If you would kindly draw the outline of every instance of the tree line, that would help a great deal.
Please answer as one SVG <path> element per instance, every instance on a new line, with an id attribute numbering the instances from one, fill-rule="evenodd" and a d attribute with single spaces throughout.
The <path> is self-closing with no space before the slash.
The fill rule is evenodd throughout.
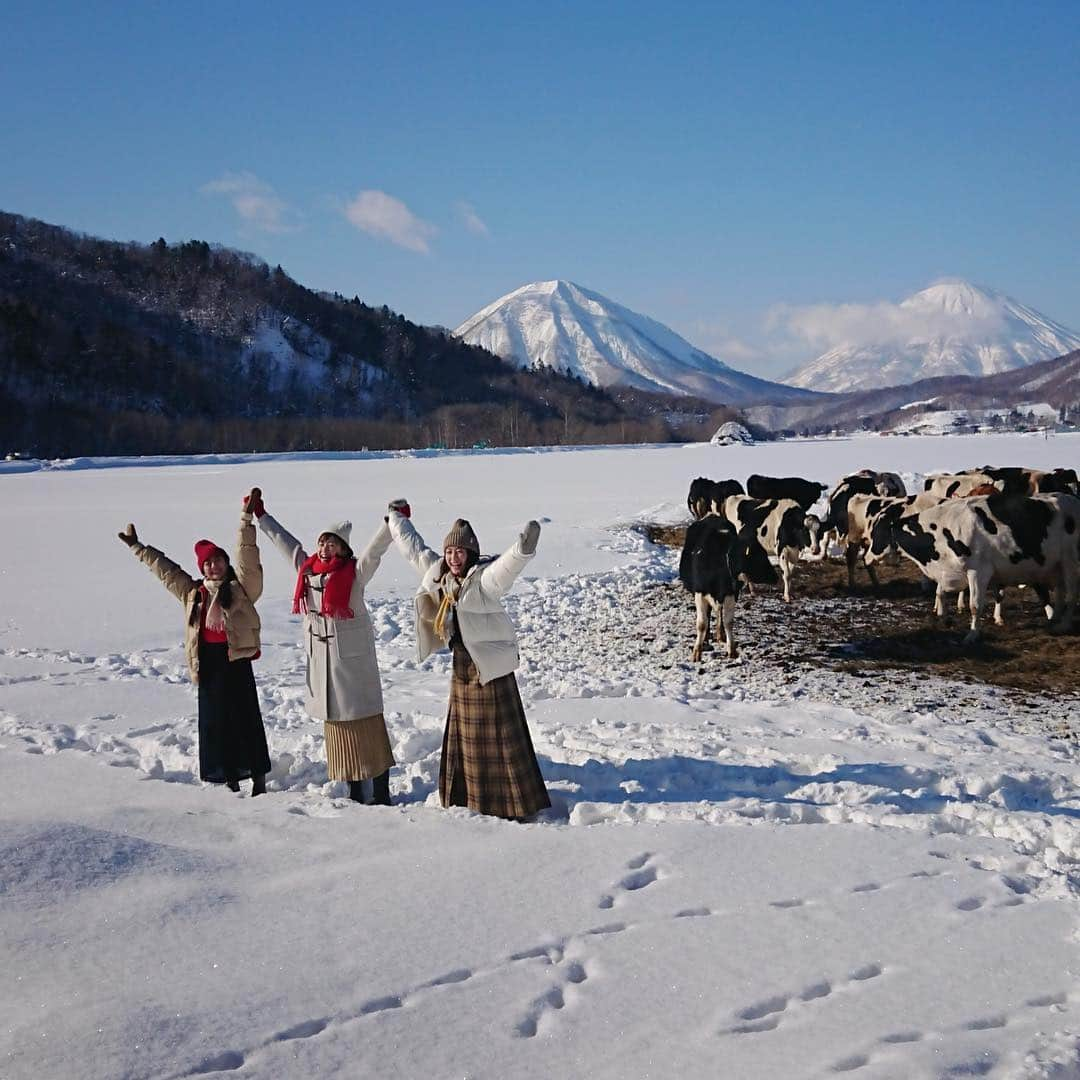
<path id="1" fill-rule="evenodd" d="M 630 390 L 602 391 L 562 371 L 516 369 L 487 351 L 354 297 L 314 292 L 249 254 L 194 241 L 169 245 L 163 238 L 146 245 L 105 241 L 12 214 L 0 213 L 0 416 L 7 447 L 40 456 L 369 449 L 666 441 L 703 438 L 737 411 L 703 402 Z"/>

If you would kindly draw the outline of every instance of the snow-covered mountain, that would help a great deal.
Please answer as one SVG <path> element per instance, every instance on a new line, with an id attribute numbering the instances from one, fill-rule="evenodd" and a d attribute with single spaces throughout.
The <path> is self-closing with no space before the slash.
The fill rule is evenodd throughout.
<path id="1" fill-rule="evenodd" d="M 994 289 L 954 280 L 937 283 L 896 304 L 870 309 L 877 331 L 867 331 L 873 339 L 839 345 L 799 368 L 786 381 L 795 386 L 833 392 L 874 389 L 940 376 L 994 374 L 1061 356 L 1080 347 L 1080 335 Z"/>
<path id="2" fill-rule="evenodd" d="M 805 398 L 807 392 L 739 372 L 692 345 L 668 327 L 569 281 L 554 280 L 527 284 L 493 302 L 462 323 L 453 333 L 470 344 L 478 345 L 521 367 L 544 366 L 570 371 L 597 386 L 625 385 L 652 391 L 692 395 L 719 402 L 735 404 L 764 401 L 788 401 Z"/>

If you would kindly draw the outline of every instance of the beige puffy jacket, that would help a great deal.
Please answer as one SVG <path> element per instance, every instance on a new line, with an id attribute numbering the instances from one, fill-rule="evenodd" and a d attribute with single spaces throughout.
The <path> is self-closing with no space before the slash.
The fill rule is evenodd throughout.
<path id="1" fill-rule="evenodd" d="M 513 546 L 496 559 L 473 565 L 463 580 L 455 607 L 455 615 L 462 640 L 476 667 L 481 685 L 515 671 L 519 661 L 516 631 L 502 604 L 502 599 L 534 554 L 522 552 L 519 540 Z M 445 647 L 445 642 L 435 633 L 434 622 L 441 600 L 440 554 L 427 547 L 410 520 L 393 510 L 388 516 L 389 527 L 399 551 L 419 572 L 422 579 L 415 598 L 417 621 L 417 656 L 421 661 L 438 649 Z"/>
<path id="2" fill-rule="evenodd" d="M 254 605 L 263 589 L 263 574 L 256 539 L 256 531 L 250 514 L 243 513 L 232 565 L 237 577 L 232 584 L 232 604 L 224 611 L 229 660 L 235 660 L 255 657 L 260 651 L 260 620 Z M 163 582 L 167 589 L 183 603 L 186 615 L 185 650 L 192 681 L 198 683 L 200 618 L 192 612 L 199 598 L 201 581 L 194 578 L 156 548 L 137 542 L 130 549 Z"/>

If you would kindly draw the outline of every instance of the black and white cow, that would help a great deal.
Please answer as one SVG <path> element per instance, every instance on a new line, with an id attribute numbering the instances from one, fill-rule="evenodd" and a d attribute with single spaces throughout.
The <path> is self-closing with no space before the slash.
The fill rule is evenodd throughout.
<path id="1" fill-rule="evenodd" d="M 977 470 L 995 480 L 1006 494 L 1041 494 L 1060 493 L 1078 495 L 1078 478 L 1075 470 L 1070 468 L 1057 468 L 1050 470 L 1041 470 L 1024 467 L 1006 467 L 984 466 Z"/>
<path id="2" fill-rule="evenodd" d="M 854 566 L 869 544 L 869 522 L 888 509 L 897 516 L 911 509 L 919 509 L 936 504 L 940 499 L 925 492 L 914 495 L 906 495 L 902 497 L 885 497 L 860 493 L 852 494 L 848 500 L 846 509 L 847 531 L 844 538 L 849 590 L 854 590 Z M 875 565 L 864 563 L 873 586 L 876 590 L 879 585 Z"/>
<path id="3" fill-rule="evenodd" d="M 753 474 L 746 479 L 746 495 L 759 500 L 780 499 L 794 500 L 806 512 L 820 497 L 823 492 L 827 490 L 827 485 L 795 477 L 771 477 Z"/>
<path id="4" fill-rule="evenodd" d="M 717 612 L 716 643 L 726 645 L 727 657 L 737 657 L 733 628 L 735 603 L 744 581 L 772 584 L 777 580 L 776 572 L 751 528 L 737 532 L 727 521 L 713 513 L 689 524 L 680 560 L 679 575 L 684 586 L 694 594 L 696 614 L 696 636 L 691 658 L 695 662 L 700 661 L 713 609 Z"/>
<path id="5" fill-rule="evenodd" d="M 815 547 L 814 531 L 820 524 L 817 518 L 806 513 L 798 503 L 790 499 L 757 500 L 747 496 L 731 496 L 724 502 L 724 516 L 737 528 L 752 527 L 765 551 L 778 559 L 783 585 L 783 600 L 790 602 L 790 583 L 794 567 L 798 562 L 803 549 Z"/>
<path id="6" fill-rule="evenodd" d="M 888 507 L 869 522 L 870 544 L 865 559 L 869 567 L 894 545 L 939 587 L 935 610 L 941 613 L 941 592 L 970 590 L 971 627 L 965 640 L 970 642 L 978 636 L 983 604 L 991 588 L 1026 583 L 1057 592 L 1054 614 L 1064 629 L 1070 625 L 1080 577 L 1080 499 L 1069 495 L 1008 496 L 1003 494 L 959 499 L 948 499 L 929 507 L 898 512 Z"/>
<path id="7" fill-rule="evenodd" d="M 975 492 L 990 488 L 1005 493 L 1004 481 L 982 470 L 972 470 L 967 472 L 939 474 L 927 476 L 924 481 L 924 492 L 942 499 L 949 498 L 964 498 Z M 1015 493 L 1026 494 L 1026 485 L 1023 490 Z"/>
<path id="8" fill-rule="evenodd" d="M 688 509 L 695 519 L 700 519 L 710 513 L 720 513 L 724 499 L 732 495 L 744 494 L 743 485 L 738 481 L 733 479 L 714 481 L 700 476 L 691 482 L 687 500 Z"/>
<path id="9" fill-rule="evenodd" d="M 829 495 L 827 512 L 821 527 L 821 547 L 823 556 L 827 555 L 829 541 L 834 540 L 839 544 L 849 533 L 848 513 L 849 500 L 855 495 L 875 496 L 885 498 L 901 498 L 907 495 L 906 487 L 900 476 L 895 473 L 865 469 L 844 476 Z"/>

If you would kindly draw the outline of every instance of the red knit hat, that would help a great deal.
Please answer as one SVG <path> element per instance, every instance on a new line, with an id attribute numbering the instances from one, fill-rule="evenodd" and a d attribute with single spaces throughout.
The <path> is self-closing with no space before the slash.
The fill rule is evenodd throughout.
<path id="1" fill-rule="evenodd" d="M 229 559 L 228 553 L 208 539 L 203 539 L 196 542 L 194 546 L 194 551 L 198 568 L 201 572 L 205 562 L 216 554 L 222 555 L 228 563 Z"/>

